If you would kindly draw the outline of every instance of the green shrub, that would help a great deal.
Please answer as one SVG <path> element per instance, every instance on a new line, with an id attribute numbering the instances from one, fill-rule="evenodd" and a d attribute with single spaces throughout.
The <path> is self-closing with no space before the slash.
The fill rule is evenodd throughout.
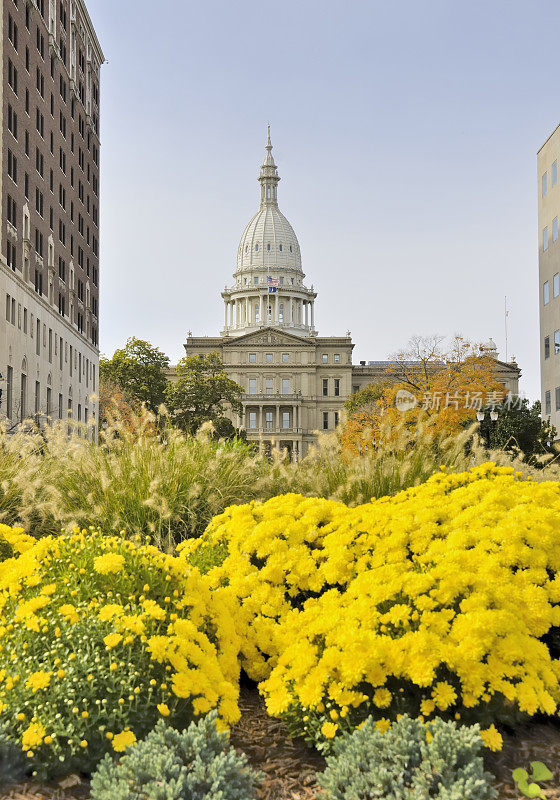
<path id="1" fill-rule="evenodd" d="M 464 727 L 437 719 L 425 725 L 419 720 L 404 716 L 384 733 L 379 732 L 371 718 L 366 721 L 362 728 L 336 742 L 333 755 L 327 759 L 327 767 L 319 782 L 325 792 L 326 800 L 361 800 L 365 798 L 382 798 L 386 800 L 426 800 L 433 797 L 442 800 L 489 800 L 497 794 L 490 784 L 491 775 L 484 772 L 481 754 L 482 743 L 478 726 Z"/>
<path id="2" fill-rule="evenodd" d="M 195 800 L 250 800 L 256 796 L 256 787 L 260 774 L 249 768 L 245 754 L 239 756 L 229 744 L 228 735 L 217 731 L 215 714 L 211 714 L 197 723 L 191 723 L 187 730 L 179 733 L 161 720 L 145 739 L 127 750 L 117 763 L 108 754 L 100 764 L 91 781 L 91 800 Z"/>

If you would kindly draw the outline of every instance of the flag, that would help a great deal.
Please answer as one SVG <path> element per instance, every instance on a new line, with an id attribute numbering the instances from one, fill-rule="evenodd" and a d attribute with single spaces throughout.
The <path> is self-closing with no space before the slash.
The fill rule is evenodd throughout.
<path id="1" fill-rule="evenodd" d="M 267 285 L 270 287 L 278 287 L 279 285 L 279 279 L 277 278 L 273 278 L 269 276 L 268 278 L 267 276 Z"/>

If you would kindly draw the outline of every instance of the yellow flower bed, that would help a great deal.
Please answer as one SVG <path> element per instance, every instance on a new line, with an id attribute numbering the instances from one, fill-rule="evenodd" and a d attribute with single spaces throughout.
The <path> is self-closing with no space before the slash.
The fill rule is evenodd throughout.
<path id="1" fill-rule="evenodd" d="M 35 544 L 36 540 L 32 537 L 24 533 L 24 529 L 20 527 L 11 527 L 0 523 L 0 561 L 19 555 L 29 549 Z"/>
<path id="2" fill-rule="evenodd" d="M 120 751 L 151 729 L 160 716 L 168 717 L 172 724 L 184 726 L 192 719 L 217 707 L 222 724 L 228 725 L 238 720 L 238 643 L 229 609 L 220 593 L 212 592 L 198 571 L 186 572 L 184 562 L 148 546 L 140 546 L 116 537 L 108 538 L 91 529 L 56 539 L 40 539 L 19 556 L 0 563 L 0 717 L 36 766 L 44 773 L 91 769 L 106 750 Z M 8 541 L 22 533 L 1 532 Z"/>
<path id="3" fill-rule="evenodd" d="M 371 714 L 378 720 L 393 719 L 402 713 L 429 718 L 436 714 L 487 727 L 494 720 L 511 720 L 520 715 L 555 712 L 560 700 L 560 664 L 557 651 L 542 640 L 560 621 L 560 484 L 553 482 L 536 484 L 507 468 L 486 465 L 458 475 L 438 474 L 421 486 L 347 511 L 331 528 L 329 536 L 341 543 L 340 575 L 345 579 L 357 557 L 360 572 L 340 591 L 332 589 L 285 615 L 281 625 L 281 654 L 270 677 L 261 686 L 270 714 L 283 716 L 294 731 L 325 746 L 336 734 L 353 729 Z M 485 732 L 489 744 L 496 746 L 495 728 Z"/>
<path id="4" fill-rule="evenodd" d="M 279 623 L 292 608 L 297 608 L 308 598 L 319 594 L 334 585 L 339 585 L 355 575 L 360 563 L 349 563 L 345 553 L 345 543 L 339 538 L 329 537 L 331 526 L 349 510 L 343 503 L 288 494 L 261 503 L 256 501 L 240 506 L 233 506 L 214 518 L 200 539 L 185 541 L 176 549 L 186 561 L 206 561 L 205 551 L 222 553 L 219 565 L 209 569 L 207 575 L 213 588 L 229 587 L 232 602 L 240 605 L 236 612 L 236 623 L 242 635 L 242 665 L 250 677 L 257 681 L 267 677 L 279 654 Z"/>

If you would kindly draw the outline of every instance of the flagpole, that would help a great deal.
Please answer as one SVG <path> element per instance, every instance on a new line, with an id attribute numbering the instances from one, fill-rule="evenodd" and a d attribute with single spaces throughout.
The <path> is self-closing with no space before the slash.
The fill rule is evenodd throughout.
<path id="1" fill-rule="evenodd" d="M 507 319 L 508 315 L 507 304 L 507 296 L 505 296 L 504 301 L 504 314 L 505 336 L 505 358 L 506 364 L 508 361 L 508 336 Z"/>

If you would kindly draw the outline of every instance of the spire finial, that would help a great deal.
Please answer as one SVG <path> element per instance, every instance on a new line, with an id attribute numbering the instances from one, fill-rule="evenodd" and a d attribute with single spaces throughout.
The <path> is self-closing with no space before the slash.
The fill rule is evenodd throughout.
<path id="1" fill-rule="evenodd" d="M 270 136 L 270 122 L 267 127 L 267 142 L 266 147 L 267 149 L 272 148 L 272 146 Z"/>

